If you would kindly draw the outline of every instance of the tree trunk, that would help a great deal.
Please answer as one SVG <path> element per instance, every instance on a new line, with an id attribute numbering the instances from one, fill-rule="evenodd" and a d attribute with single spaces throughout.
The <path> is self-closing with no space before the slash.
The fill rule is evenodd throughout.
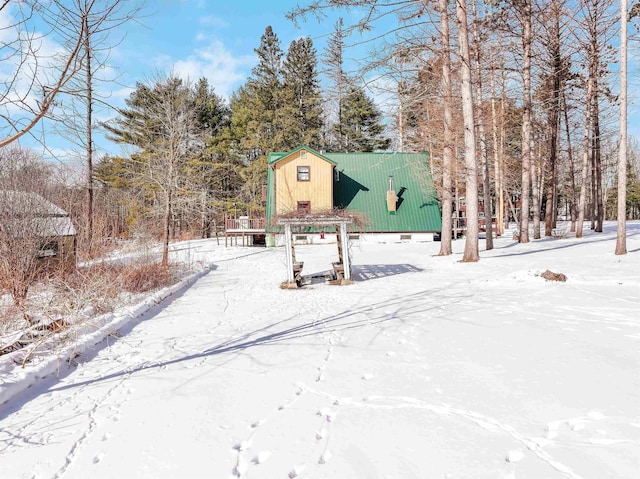
<path id="1" fill-rule="evenodd" d="M 627 0 L 621 0 L 621 9 L 620 7 L 621 21 L 620 60 L 620 128 L 619 147 L 618 170 L 618 184 L 617 191 L 618 195 L 617 208 L 617 233 L 615 251 L 615 255 L 622 255 L 627 253 L 626 244 L 626 185 L 627 181 L 626 177 L 627 163 L 627 42 Z"/>
<path id="2" fill-rule="evenodd" d="M 530 151 L 532 160 L 531 167 L 532 205 L 533 239 L 541 239 L 540 228 L 541 205 L 540 190 L 541 177 L 540 173 L 542 169 L 541 162 L 542 162 L 540 146 L 538 146 L 537 154 L 533 153 L 535 148 L 536 142 L 532 136 Z M 540 145 L 540 140 L 536 144 Z"/>
<path id="3" fill-rule="evenodd" d="M 442 84 L 444 96 L 443 100 L 444 118 L 443 159 L 442 196 L 442 225 L 440 250 L 439 255 L 443 256 L 452 254 L 452 233 L 453 229 L 452 220 L 452 207 L 453 203 L 452 192 L 452 181 L 454 161 L 453 138 L 452 126 L 453 122 L 452 115 L 451 57 L 449 42 L 450 42 L 448 7 L 448 0 L 439 0 L 441 31 L 442 53 L 443 57 L 442 66 Z"/>
<path id="4" fill-rule="evenodd" d="M 495 97 L 496 93 L 495 78 L 495 67 L 492 62 L 491 69 L 491 106 L 492 128 L 492 132 L 495 178 L 496 214 L 496 219 L 497 235 L 502 235 L 504 232 L 504 197 L 502 181 L 502 173 L 500 165 L 500 149 L 498 143 L 498 124 Z M 493 54 L 491 60 L 493 63 Z"/>
<path id="5" fill-rule="evenodd" d="M 523 103 L 522 147 L 522 163 L 521 208 L 520 231 L 519 239 L 520 243 L 529 243 L 529 190 L 531 182 L 530 170 L 532 161 L 531 148 L 531 113 L 532 108 L 531 87 L 531 58 L 532 44 L 531 21 L 531 0 L 524 0 L 522 13 L 524 21 L 522 39 L 524 58 L 523 81 L 524 92 Z"/>
<path id="6" fill-rule="evenodd" d="M 483 210 L 485 222 L 485 250 L 493 250 L 492 210 L 490 188 L 490 169 L 487 152 L 487 146 L 484 119 L 484 114 L 482 106 L 483 97 L 482 82 L 481 57 L 481 46 L 478 29 L 478 21 L 476 4 L 474 0 L 472 9 L 474 18 L 472 34 L 474 47 L 476 75 L 476 110 L 480 152 L 480 165 L 482 173 L 483 187 Z"/>
<path id="7" fill-rule="evenodd" d="M 500 110 L 500 129 L 499 152 L 500 167 L 502 183 L 503 193 L 507 200 L 507 204 L 505 205 L 505 228 L 509 229 L 509 217 L 508 210 L 510 207 L 513 211 L 513 217 L 517 227 L 519 220 L 511 200 L 511 196 L 508 190 L 505 180 L 505 149 L 506 139 L 505 116 L 505 108 L 506 86 L 505 71 L 503 67 L 501 74 L 501 87 Z"/>
<path id="8" fill-rule="evenodd" d="M 163 227 L 163 242 L 162 267 L 166 269 L 168 268 L 169 258 L 168 260 L 169 252 L 169 244 L 171 223 L 172 211 L 172 200 L 173 192 L 171 188 L 169 188 L 166 193 L 166 198 Z"/>
<path id="9" fill-rule="evenodd" d="M 571 224 L 570 231 L 575 233 L 576 229 L 577 210 L 576 189 L 576 175 L 571 141 L 571 137 L 568 114 L 568 110 L 566 102 L 566 97 L 564 89 L 564 83 L 563 81 L 562 92 L 562 100 L 564 115 L 565 129 L 567 141 L 567 149 L 570 173 L 571 184 L 570 207 Z"/>
<path id="10" fill-rule="evenodd" d="M 552 231 L 555 226 L 557 201 L 556 188 L 556 176 L 560 110 L 560 92 L 561 86 L 562 64 L 560 45 L 561 40 L 560 35 L 560 6 L 558 0 L 554 0 L 552 6 L 552 30 L 550 46 L 552 61 L 552 87 L 551 102 L 548 115 L 549 143 L 549 157 L 548 170 L 546 178 L 546 199 L 545 222 L 545 236 L 552 236 Z"/>
<path id="11" fill-rule="evenodd" d="M 601 147 L 599 112 L 599 84 L 597 76 L 594 79 L 593 104 L 592 118 L 593 124 L 593 130 L 592 145 L 593 151 L 592 155 L 593 169 L 593 197 L 592 199 L 594 211 L 594 223 L 593 227 L 596 232 L 602 232 L 603 228 L 603 219 L 604 213 L 602 189 L 602 170 Z"/>
<path id="12" fill-rule="evenodd" d="M 592 85 L 593 81 L 590 73 L 587 85 L 586 114 L 585 119 L 585 130 L 583 140 L 582 182 L 581 183 L 579 200 L 578 205 L 578 216 L 576 228 L 576 238 L 581 238 L 583 235 L 583 224 L 585 216 L 587 183 L 589 167 L 590 145 L 591 121 L 591 112 L 592 102 L 591 98 L 592 94 Z"/>
<path id="13" fill-rule="evenodd" d="M 474 125 L 474 109 L 471 78 L 469 42 L 468 37 L 467 10 L 466 0 L 456 0 L 456 10 L 458 26 L 459 45 L 461 60 L 461 85 L 462 107 L 464 126 L 465 162 L 466 172 L 465 170 L 467 224 L 463 262 L 475 262 L 479 260 L 478 238 L 479 234 L 478 221 L 478 189 L 475 130 Z"/>
<path id="14" fill-rule="evenodd" d="M 91 33 L 88 24 L 88 15 L 83 16 L 84 44 L 85 56 L 86 92 L 86 142 L 87 182 L 87 192 L 86 217 L 87 231 L 86 235 L 87 243 L 87 253 L 91 255 L 93 239 L 93 207 L 94 199 L 93 176 L 93 157 L 92 124 L 93 102 L 93 78 L 91 66 L 91 50 L 90 37 Z"/>

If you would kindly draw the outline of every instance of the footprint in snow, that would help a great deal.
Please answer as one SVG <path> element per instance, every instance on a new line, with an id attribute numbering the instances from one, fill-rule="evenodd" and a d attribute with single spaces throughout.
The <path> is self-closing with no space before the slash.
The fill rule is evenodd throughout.
<path id="1" fill-rule="evenodd" d="M 93 459 L 93 463 L 96 464 L 100 462 L 104 458 L 104 454 L 103 452 L 99 452 Z"/>
<path id="2" fill-rule="evenodd" d="M 233 449 L 239 451 L 244 451 L 248 449 L 251 445 L 251 441 L 249 440 L 244 440 L 246 441 L 241 441 L 241 442 L 233 446 Z"/>
<path id="3" fill-rule="evenodd" d="M 257 465 L 262 464 L 268 460 L 272 454 L 270 451 L 261 451 L 252 461 L 253 463 Z"/>
<path id="4" fill-rule="evenodd" d="M 334 412 L 329 408 L 322 408 L 321 410 L 317 412 L 317 415 L 322 416 L 326 419 L 327 422 L 331 422 L 334 418 Z"/>
<path id="5" fill-rule="evenodd" d="M 523 459 L 524 458 L 524 454 L 522 451 L 518 450 L 512 450 L 511 452 L 510 450 L 506 458 L 506 461 L 510 463 L 516 463 Z"/>
<path id="6" fill-rule="evenodd" d="M 320 457 L 318 463 L 321 464 L 325 464 L 331 459 L 332 455 L 332 453 L 328 450 L 326 450 Z"/>
<path id="7" fill-rule="evenodd" d="M 244 463 L 238 462 L 234 468 L 232 472 L 235 477 L 241 477 L 246 473 L 247 469 L 247 465 Z"/>
<path id="8" fill-rule="evenodd" d="M 102 441 L 106 441 L 110 439 L 113 435 L 112 434 L 107 432 L 108 433 L 105 433 L 102 437 Z"/>
<path id="9" fill-rule="evenodd" d="M 302 473 L 304 469 L 304 465 L 297 465 L 289 472 L 288 477 L 289 479 L 293 479 L 297 477 Z"/>

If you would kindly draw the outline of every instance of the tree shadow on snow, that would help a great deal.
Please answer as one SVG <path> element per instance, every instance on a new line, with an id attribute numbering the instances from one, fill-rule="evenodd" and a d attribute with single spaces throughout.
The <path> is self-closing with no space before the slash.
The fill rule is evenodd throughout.
<path id="1" fill-rule="evenodd" d="M 410 264 L 388 264 L 366 265 L 357 264 L 353 268 L 353 272 L 352 276 L 355 281 L 365 281 L 375 279 L 383 278 L 396 275 L 408 273 L 422 272 L 424 270 Z"/>
<path id="2" fill-rule="evenodd" d="M 443 299 L 456 302 L 460 302 L 467 298 L 452 294 L 445 285 L 441 289 L 426 290 L 348 310 L 317 320 L 300 324 L 300 316 L 296 315 L 254 330 L 220 343 L 199 353 L 189 354 L 178 358 L 131 367 L 97 378 L 57 387 L 50 385 L 48 391 L 59 391 L 111 380 L 143 371 L 160 368 L 188 361 L 237 352 L 245 352 L 250 349 L 263 346 L 269 346 L 333 332 L 349 330 L 387 323 L 397 326 L 404 323 L 408 320 L 433 310 L 437 311 L 441 308 Z M 425 305 L 425 297 L 430 298 L 429 302 Z M 429 319 L 439 318 L 439 314 Z M 91 358 L 85 357 L 85 363 Z"/>
<path id="3" fill-rule="evenodd" d="M 533 239 L 528 243 L 523 244 L 516 241 L 507 245 L 497 247 L 490 251 L 497 252 L 485 258 L 496 258 L 518 256 L 533 255 L 555 250 L 559 250 L 584 246 L 586 244 L 600 242 L 610 242 L 615 246 L 615 238 L 605 233 L 594 233 L 577 239 L 573 237 L 567 238 L 553 238 L 546 237 L 538 239 Z M 499 252 L 504 250 L 508 250 L 520 246 L 525 246 L 529 244 L 543 245 L 535 249 L 524 251 L 520 250 L 501 254 Z M 639 233 L 634 231 L 626 237 L 634 236 Z M 613 255 L 613 250 L 614 246 L 612 246 L 611 252 Z M 628 252 L 631 254 L 634 250 Z M 488 251 L 481 251 L 488 253 Z"/>

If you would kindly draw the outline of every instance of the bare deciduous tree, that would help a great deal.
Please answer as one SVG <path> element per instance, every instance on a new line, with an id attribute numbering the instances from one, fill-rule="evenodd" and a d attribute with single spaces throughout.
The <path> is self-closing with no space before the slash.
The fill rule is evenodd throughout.
<path id="1" fill-rule="evenodd" d="M 474 117 L 474 109 L 471 74 L 471 58 L 468 38 L 467 7 L 466 0 L 456 0 L 456 13 L 457 19 L 461 66 L 461 88 L 463 119 L 464 120 L 465 168 L 467 228 L 465 238 L 465 246 L 462 262 L 475 262 L 479 260 L 479 254 L 478 239 L 479 235 L 478 214 L 478 182 Z"/>
<path id="2" fill-rule="evenodd" d="M 26 300 L 29 289 L 41 271 L 47 256 L 57 252 L 57 245 L 52 244 L 53 238 L 57 236 L 57 230 L 60 225 L 56 208 L 41 196 L 50 173 L 47 166 L 29 151 L 18 147 L 0 148 L 0 285 L 10 293 L 17 308 L 26 316 Z"/>
<path id="3" fill-rule="evenodd" d="M 95 155 L 94 132 L 98 126 L 93 119 L 95 114 L 109 107 L 109 93 L 102 91 L 101 86 L 116 80 L 113 68 L 109 68 L 110 56 L 113 46 L 119 44 L 122 39 L 113 37 L 119 27 L 139 16 L 144 0 L 129 2 L 122 0 L 73 0 L 68 2 L 64 14 L 69 38 L 83 37 L 79 54 L 80 68 L 78 72 L 68 83 L 57 102 L 60 106 L 51 113 L 59 126 L 57 132 L 85 151 L 86 179 L 85 192 L 86 190 L 85 211 L 82 232 L 82 244 L 86 247 L 87 253 L 91 254 L 92 242 L 94 231 L 94 171 Z"/>
<path id="4" fill-rule="evenodd" d="M 627 0 L 621 0 L 620 14 L 621 18 L 620 61 L 620 129 L 619 138 L 618 181 L 617 222 L 617 235 L 615 251 L 615 255 L 622 255 L 627 253 L 626 246 L 626 197 L 627 177 L 626 173 L 627 169 L 627 45 L 628 41 L 627 36 L 628 21 L 627 4 Z"/>
<path id="5" fill-rule="evenodd" d="M 452 190 L 453 173 L 455 165 L 453 138 L 452 99 L 450 38 L 449 27 L 448 0 L 439 0 L 438 4 L 440 15 L 442 54 L 443 117 L 444 123 L 443 142 L 442 194 L 442 223 L 440 255 L 450 255 L 452 251 L 452 207 L 453 203 Z"/>
<path id="6" fill-rule="evenodd" d="M 70 37 L 64 18 L 67 8 L 62 0 L 52 0 L 48 2 L 39 2 L 31 0 L 22 2 L 3 2 L 0 6 L 0 14 L 10 20 L 1 33 L 6 37 L 0 47 L 3 66 L 9 66 L 10 70 L 0 80 L 0 148 L 5 146 L 30 132 L 36 124 L 46 116 L 53 104 L 56 97 L 81 68 L 81 56 L 84 28 L 80 28 L 79 34 Z M 64 55 L 48 50 L 46 40 L 69 45 L 68 49 Z M 49 30 L 38 32 L 34 25 L 42 25 Z"/>

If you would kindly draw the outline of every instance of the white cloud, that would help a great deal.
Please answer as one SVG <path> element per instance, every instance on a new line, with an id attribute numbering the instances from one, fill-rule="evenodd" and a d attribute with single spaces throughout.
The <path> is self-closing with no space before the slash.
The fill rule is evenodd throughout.
<path id="1" fill-rule="evenodd" d="M 207 15 L 199 17 L 199 22 L 201 25 L 214 26 L 214 27 L 227 28 L 229 25 L 229 23 L 222 19 L 213 15 Z"/>
<path id="2" fill-rule="evenodd" d="M 236 86 L 247 78 L 247 70 L 257 61 L 253 55 L 234 56 L 220 40 L 212 40 L 206 47 L 200 48 L 183 60 L 173 62 L 173 71 L 181 77 L 195 82 L 204 76 L 215 89 L 216 93 L 226 98 L 230 96 Z"/>

